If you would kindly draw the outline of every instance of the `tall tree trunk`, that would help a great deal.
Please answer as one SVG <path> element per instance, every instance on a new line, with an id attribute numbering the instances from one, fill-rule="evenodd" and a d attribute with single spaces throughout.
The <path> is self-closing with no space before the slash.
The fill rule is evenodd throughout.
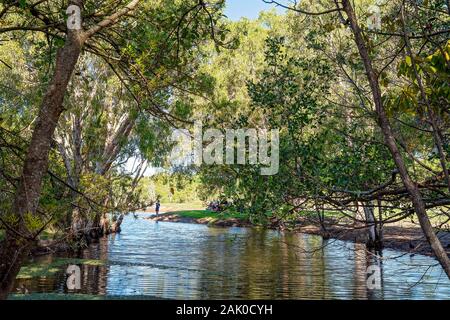
<path id="1" fill-rule="evenodd" d="M 48 159 L 53 135 L 60 116 L 64 108 L 63 102 L 67 87 L 80 54 L 83 42 L 81 30 L 69 30 L 64 47 L 58 50 L 53 78 L 43 99 L 26 157 L 12 208 L 14 214 L 19 217 L 19 221 L 12 227 L 20 232 L 24 236 L 19 236 L 11 231 L 7 233 L 0 255 L 0 278 L 1 282 L 0 289 L 0 299 L 4 299 L 12 288 L 16 276 L 20 269 L 22 260 L 28 255 L 34 243 L 31 239 L 32 235 L 25 224 L 24 219 L 25 214 L 36 214 L 44 176 L 48 168 Z"/>
<path id="2" fill-rule="evenodd" d="M 113 132 L 110 137 L 108 137 L 101 159 L 96 165 L 96 173 L 101 175 L 105 175 L 109 170 L 116 159 L 121 150 L 123 140 L 128 138 L 135 124 L 131 115 L 129 114 L 123 121 L 120 125 L 117 131 Z"/>
<path id="3" fill-rule="evenodd" d="M 349 24 L 354 35 L 356 44 L 361 57 L 364 64 L 368 80 L 370 84 L 373 97 L 378 118 L 378 122 L 384 136 L 385 142 L 389 150 L 398 169 L 404 185 L 408 192 L 423 232 L 435 255 L 449 278 L 450 278 L 450 260 L 439 239 L 436 235 L 434 231 L 426 211 L 425 204 L 421 194 L 416 184 L 411 178 L 409 174 L 406 166 L 398 148 L 387 116 L 382 102 L 382 98 L 377 76 L 373 68 L 372 63 L 353 8 L 350 0 L 342 0 L 343 8 L 347 15 Z"/>
<path id="4" fill-rule="evenodd" d="M 102 176 L 106 176 L 111 168 L 112 165 L 117 158 L 123 145 L 122 140 L 128 138 L 135 124 L 131 115 L 129 113 L 119 126 L 117 130 L 110 133 L 110 135 L 107 139 L 105 146 L 102 152 L 101 160 L 96 163 L 95 173 Z M 81 230 L 76 228 L 80 226 L 80 223 L 74 223 L 72 229 L 79 235 L 82 233 L 86 234 L 93 238 L 97 238 L 103 235 L 109 234 L 115 230 L 120 230 L 121 220 L 118 227 L 116 229 L 115 224 L 111 224 L 109 220 L 108 212 L 105 211 L 112 196 L 108 195 L 103 202 L 104 209 L 103 207 L 100 212 L 96 212 L 89 228 L 86 223 Z"/>
<path id="5" fill-rule="evenodd" d="M 22 261 L 29 253 L 34 243 L 35 236 L 30 233 L 25 223 L 25 214 L 35 215 L 36 213 L 41 192 L 43 178 L 48 168 L 48 159 L 52 138 L 61 114 L 64 109 L 63 104 L 68 85 L 84 44 L 86 40 L 103 29 L 115 24 L 120 18 L 136 8 L 141 0 L 132 0 L 123 8 L 114 13 L 86 31 L 79 29 L 68 28 L 66 40 L 64 47 L 58 50 L 55 67 L 52 80 L 43 99 L 36 122 L 31 141 L 27 151 L 21 175 L 12 208 L 12 213 L 19 218 L 16 224 L 9 226 L 5 239 L 0 250 L 0 299 L 5 299 L 12 288 L 16 276 L 20 269 Z M 69 0 L 69 4 L 78 6 L 82 12 L 84 0 Z"/>
<path id="6" fill-rule="evenodd" d="M 132 114 L 128 114 L 115 132 L 111 132 L 109 137 L 108 137 L 102 154 L 101 161 L 97 162 L 95 170 L 98 175 L 106 176 L 120 152 L 123 145 L 122 140 L 128 138 L 135 124 L 131 115 Z M 101 213 L 97 213 L 95 217 L 95 222 L 94 227 L 99 230 L 99 235 L 106 235 L 120 231 L 120 226 L 123 216 L 116 228 L 117 223 L 110 224 L 108 212 L 104 211 Z M 104 199 L 104 207 L 106 208 L 110 199 L 113 199 L 111 194 Z"/>

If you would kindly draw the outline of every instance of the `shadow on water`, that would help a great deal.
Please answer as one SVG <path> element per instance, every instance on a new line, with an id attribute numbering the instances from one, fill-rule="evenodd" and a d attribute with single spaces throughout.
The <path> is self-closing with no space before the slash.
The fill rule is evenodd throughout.
<path id="1" fill-rule="evenodd" d="M 181 299 L 420 299 L 448 299 L 450 295 L 450 282 L 434 258 L 418 255 L 412 256 L 393 250 L 384 250 L 382 262 L 365 250 L 365 246 L 332 239 L 324 241 L 321 237 L 305 234 L 283 233 L 270 230 L 246 228 L 212 228 L 204 225 L 173 223 L 157 223 L 128 216 L 124 221 L 121 234 L 112 235 L 89 247 L 76 258 L 95 260 L 100 263 L 86 264 L 77 262 L 81 269 L 80 290 L 67 290 L 66 265 L 58 265 L 52 274 L 35 276 L 30 279 L 17 279 L 16 288 L 26 288 L 31 293 L 76 293 L 105 296 L 145 296 Z M 381 266 L 380 289 L 368 290 L 367 285 L 367 268 L 370 264 Z M 31 265 L 50 265 L 62 257 L 49 255 L 35 259 Z"/>

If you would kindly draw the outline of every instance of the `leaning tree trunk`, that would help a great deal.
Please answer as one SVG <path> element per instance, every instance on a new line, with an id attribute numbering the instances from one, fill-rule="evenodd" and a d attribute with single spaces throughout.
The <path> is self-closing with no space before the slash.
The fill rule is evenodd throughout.
<path id="1" fill-rule="evenodd" d="M 15 278 L 20 268 L 22 260 L 28 255 L 34 243 L 32 236 L 25 225 L 23 217 L 27 214 L 36 214 L 42 186 L 42 180 L 48 169 L 48 159 L 53 135 L 60 116 L 64 108 L 63 102 L 68 84 L 80 54 L 82 46 L 81 32 L 76 30 L 70 30 L 64 47 L 58 50 L 53 78 L 43 99 L 24 164 L 22 173 L 13 204 L 13 213 L 19 217 L 17 225 L 13 226 L 21 235 L 11 231 L 7 233 L 0 255 L 0 278 L 1 282 L 0 289 L 0 299 L 4 299 L 12 288 Z"/>
<path id="2" fill-rule="evenodd" d="M 378 118 L 378 122 L 384 136 L 385 142 L 389 150 L 398 169 L 404 185 L 408 192 L 423 232 L 435 255 L 441 265 L 450 279 L 450 260 L 439 239 L 436 235 L 434 231 L 426 211 L 426 207 L 421 194 L 416 183 L 411 179 L 406 166 L 398 148 L 395 139 L 391 126 L 382 102 L 382 98 L 377 76 L 373 68 L 369 53 L 367 48 L 353 8 L 350 0 L 342 0 L 343 9 L 347 15 L 349 24 L 354 35 L 356 44 L 361 57 L 364 64 L 368 80 L 370 84 Z"/>
<path id="3" fill-rule="evenodd" d="M 48 159 L 53 135 L 63 109 L 63 102 L 67 87 L 84 44 L 88 39 L 101 30 L 117 23 L 120 18 L 136 8 L 141 0 L 132 0 L 123 8 L 114 13 L 86 31 L 82 29 L 72 29 L 68 28 L 66 41 L 64 47 L 58 50 L 53 78 L 43 99 L 26 157 L 12 208 L 13 214 L 19 218 L 17 223 L 9 228 L 0 250 L 0 299 L 5 299 L 12 287 L 16 276 L 19 271 L 22 261 L 29 253 L 34 243 L 34 236 L 28 231 L 24 221 L 25 214 L 35 215 L 36 213 L 41 192 L 43 178 L 48 168 Z M 83 0 L 69 0 L 69 4 L 83 8 Z"/>

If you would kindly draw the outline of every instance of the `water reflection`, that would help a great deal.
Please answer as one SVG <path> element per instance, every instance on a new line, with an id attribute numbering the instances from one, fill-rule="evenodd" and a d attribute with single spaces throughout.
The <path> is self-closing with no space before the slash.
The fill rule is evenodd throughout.
<path id="1" fill-rule="evenodd" d="M 81 265 L 81 289 L 74 292 L 101 295 L 140 295 L 180 299 L 391 299 L 407 298 L 412 299 L 448 299 L 450 295 L 450 282 L 438 265 L 429 269 L 420 283 L 416 284 L 431 265 L 437 261 L 429 257 L 418 255 L 412 257 L 392 250 L 385 250 L 382 263 L 366 250 L 364 246 L 336 240 L 324 240 L 320 237 L 301 234 L 283 233 L 260 229 L 230 228 L 212 228 L 202 225 L 170 223 L 155 223 L 147 220 L 128 217 L 124 221 L 121 234 L 110 236 L 80 253 L 80 258 L 104 260 L 108 263 L 103 266 Z M 17 286 L 24 285 L 32 292 L 50 292 L 67 293 L 65 265 L 56 276 L 18 281 Z M 367 290 L 367 266 L 377 263 L 382 269 L 380 290 Z M 40 257 L 41 263 L 50 263 L 54 256 Z"/>

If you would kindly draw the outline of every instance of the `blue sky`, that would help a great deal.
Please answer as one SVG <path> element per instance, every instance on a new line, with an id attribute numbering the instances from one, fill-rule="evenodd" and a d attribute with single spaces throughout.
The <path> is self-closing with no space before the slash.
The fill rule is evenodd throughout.
<path id="1" fill-rule="evenodd" d="M 259 12 L 265 10 L 269 10 L 276 6 L 272 4 L 267 4 L 260 0 L 226 0 L 226 7 L 225 14 L 232 20 L 237 21 L 242 17 L 246 17 L 250 19 L 258 18 Z M 285 11 L 280 8 L 276 8 L 281 12 Z"/>

